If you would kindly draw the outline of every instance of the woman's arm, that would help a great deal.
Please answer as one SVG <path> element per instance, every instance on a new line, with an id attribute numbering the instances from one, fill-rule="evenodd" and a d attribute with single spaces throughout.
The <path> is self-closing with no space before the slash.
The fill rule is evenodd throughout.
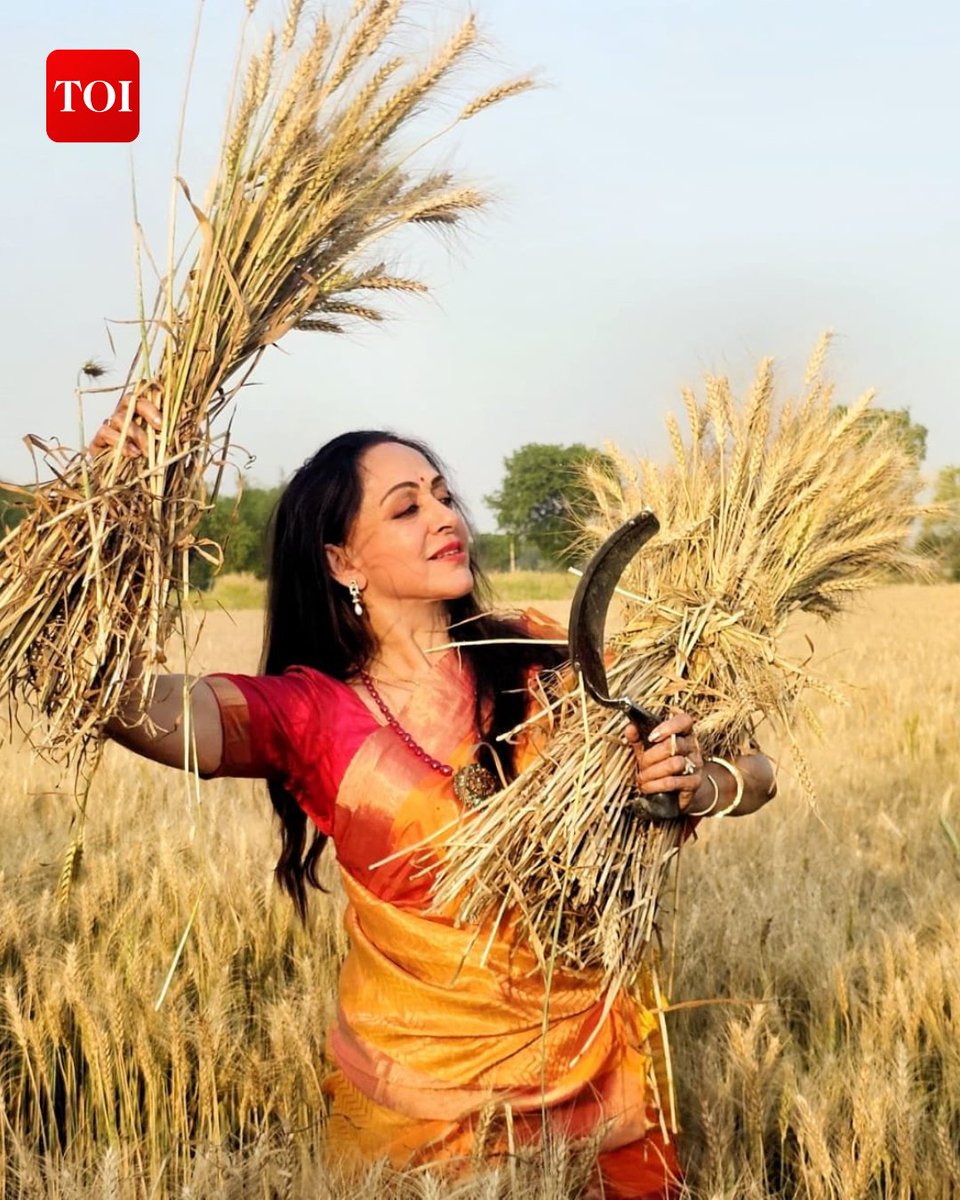
<path id="1" fill-rule="evenodd" d="M 104 728 L 105 735 L 138 754 L 165 765 L 196 770 L 203 775 L 212 774 L 220 765 L 223 747 L 223 735 L 220 710 L 212 688 L 203 680 L 179 674 L 166 674 L 156 677 L 151 701 L 145 712 L 147 721 L 140 721 L 144 711 L 131 700 Z M 129 682 L 131 687 L 138 682 L 136 674 Z"/>
<path id="2" fill-rule="evenodd" d="M 138 754 L 166 765 L 197 770 L 207 775 L 220 767 L 223 739 L 220 711 L 212 688 L 202 680 L 178 674 L 169 674 L 156 677 L 151 702 L 146 711 L 147 721 L 142 722 L 143 710 L 132 697 L 104 727 L 104 735 Z M 147 450 L 147 434 L 143 426 L 128 414 L 132 402 L 135 416 L 147 425 L 159 430 L 162 424 L 161 412 L 151 398 L 159 390 L 154 387 L 123 396 L 113 414 L 102 423 L 88 447 L 89 453 L 94 456 L 113 447 L 124 437 L 123 454 L 134 458 Z M 142 676 L 142 660 L 135 659 L 133 671 L 127 682 L 128 695 L 134 691 Z M 189 757 L 184 756 L 187 743 L 191 751 Z"/>
<path id="3" fill-rule="evenodd" d="M 651 732 L 649 747 L 643 747 L 635 726 L 628 725 L 624 737 L 634 746 L 638 768 L 637 786 L 644 794 L 677 791 L 681 811 L 688 816 L 747 815 L 760 809 L 775 796 L 777 788 L 773 763 L 761 752 L 728 759 L 729 768 L 718 760 L 704 759 L 696 736 L 692 717 L 678 710 Z M 741 780 L 742 790 L 738 801 Z"/>
<path id="4" fill-rule="evenodd" d="M 727 760 L 743 777 L 743 792 L 740 800 L 734 808 L 738 785 L 735 773 L 718 763 L 707 758 L 702 768 L 703 779 L 686 810 L 687 815 L 717 816 L 729 808 L 728 816 L 744 816 L 759 810 L 776 795 L 777 787 L 773 764 L 766 755 L 759 752 L 740 756 Z M 714 782 L 718 795 L 714 796 Z"/>

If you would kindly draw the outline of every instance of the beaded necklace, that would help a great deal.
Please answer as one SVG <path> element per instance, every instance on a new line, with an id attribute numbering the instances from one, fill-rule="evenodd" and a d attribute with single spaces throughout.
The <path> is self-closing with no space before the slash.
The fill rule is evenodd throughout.
<path id="1" fill-rule="evenodd" d="M 409 732 L 403 728 L 378 691 L 371 676 L 363 669 L 359 677 L 393 731 L 416 756 L 433 770 L 448 778 L 452 777 L 454 792 L 459 800 L 470 807 L 476 807 L 498 790 L 495 778 L 486 768 L 475 762 L 467 764 L 455 772 L 452 766 L 437 759 L 420 746 Z"/>

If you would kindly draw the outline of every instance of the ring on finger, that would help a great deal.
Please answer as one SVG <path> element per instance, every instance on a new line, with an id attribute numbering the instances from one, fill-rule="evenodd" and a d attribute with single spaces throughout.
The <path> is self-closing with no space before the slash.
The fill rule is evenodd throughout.
<path id="1" fill-rule="evenodd" d="M 672 757 L 676 756 L 678 751 L 677 742 L 677 737 L 676 733 L 671 733 L 670 738 L 670 753 Z"/>
<path id="2" fill-rule="evenodd" d="M 697 767 L 693 760 L 686 756 L 684 756 L 683 776 L 687 776 L 695 774 L 697 770 Z"/>

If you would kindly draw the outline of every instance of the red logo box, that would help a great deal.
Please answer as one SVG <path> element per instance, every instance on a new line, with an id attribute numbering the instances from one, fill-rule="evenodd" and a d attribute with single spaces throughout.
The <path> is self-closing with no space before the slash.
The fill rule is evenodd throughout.
<path id="1" fill-rule="evenodd" d="M 131 142 L 139 135 L 140 90 L 139 86 L 140 64 L 138 55 L 134 51 L 123 49 L 52 50 L 46 58 L 46 133 L 54 142 Z"/>

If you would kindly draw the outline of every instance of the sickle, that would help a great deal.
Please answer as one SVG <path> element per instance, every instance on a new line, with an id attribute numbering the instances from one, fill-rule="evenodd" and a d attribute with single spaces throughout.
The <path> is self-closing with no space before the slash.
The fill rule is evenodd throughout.
<path id="1" fill-rule="evenodd" d="M 581 576 L 572 603 L 569 626 L 569 645 L 572 663 L 593 699 L 604 706 L 618 708 L 630 719 L 648 746 L 650 733 L 660 721 L 657 716 L 636 704 L 629 696 L 611 697 L 603 656 L 603 641 L 605 622 L 611 599 L 624 570 L 640 549 L 660 528 L 656 517 L 650 510 L 644 510 L 619 527 L 597 550 Z M 676 793 L 660 793 L 652 795 L 636 794 L 635 805 L 644 816 L 659 820 L 677 819 L 681 814 Z"/>

